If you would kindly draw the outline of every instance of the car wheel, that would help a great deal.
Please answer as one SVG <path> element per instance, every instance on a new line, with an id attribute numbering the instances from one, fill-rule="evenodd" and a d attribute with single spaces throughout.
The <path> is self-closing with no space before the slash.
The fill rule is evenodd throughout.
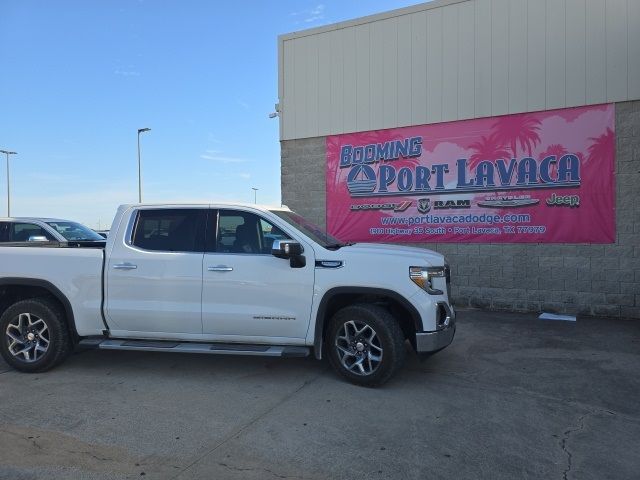
<path id="1" fill-rule="evenodd" d="M 46 371 L 52 368 L 64 360 L 71 350 L 71 341 L 67 328 L 65 317 L 58 305 L 52 301 L 45 298 L 36 298 L 17 302 L 8 308 L 0 318 L 0 354 L 9 365 L 20 371 L 31 373 Z"/>
<path id="2" fill-rule="evenodd" d="M 405 338 L 397 321 L 387 310 L 377 305 L 363 304 L 358 304 L 343 308 L 337 312 L 331 320 L 327 337 L 327 349 L 330 362 L 333 368 L 340 374 L 353 383 L 364 386 L 378 386 L 386 383 L 403 364 L 405 357 Z"/>

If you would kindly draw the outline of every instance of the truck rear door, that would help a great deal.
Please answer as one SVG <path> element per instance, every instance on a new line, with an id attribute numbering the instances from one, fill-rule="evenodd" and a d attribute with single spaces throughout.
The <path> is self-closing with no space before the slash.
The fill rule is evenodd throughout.
<path id="1" fill-rule="evenodd" d="M 119 232 L 106 265 L 106 315 L 112 334 L 125 336 L 130 333 L 135 336 L 161 337 L 165 334 L 202 334 L 201 305 L 202 279 L 202 265 L 204 253 L 207 207 L 144 208 L 134 213 L 123 235 Z"/>

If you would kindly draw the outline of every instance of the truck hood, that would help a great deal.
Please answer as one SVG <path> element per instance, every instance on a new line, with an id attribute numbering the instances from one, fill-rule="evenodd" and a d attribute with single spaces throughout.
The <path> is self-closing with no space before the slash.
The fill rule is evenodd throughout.
<path id="1" fill-rule="evenodd" d="M 406 259 L 409 262 L 419 265 L 429 264 L 425 266 L 443 266 L 445 262 L 443 255 L 428 249 L 387 244 L 361 243 L 355 243 L 354 245 L 342 247 L 339 250 L 333 251 L 331 257 L 347 258 L 350 256 L 358 256 L 363 255 L 374 256 L 387 255 Z"/>

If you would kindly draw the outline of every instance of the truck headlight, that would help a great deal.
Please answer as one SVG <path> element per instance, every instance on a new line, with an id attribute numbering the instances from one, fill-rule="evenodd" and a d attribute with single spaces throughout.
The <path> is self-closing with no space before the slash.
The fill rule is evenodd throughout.
<path id="1" fill-rule="evenodd" d="M 423 290 L 432 295 L 442 295 L 443 291 L 434 287 L 433 280 L 434 278 L 445 277 L 445 267 L 425 267 L 411 266 L 409 272 L 411 280 Z"/>

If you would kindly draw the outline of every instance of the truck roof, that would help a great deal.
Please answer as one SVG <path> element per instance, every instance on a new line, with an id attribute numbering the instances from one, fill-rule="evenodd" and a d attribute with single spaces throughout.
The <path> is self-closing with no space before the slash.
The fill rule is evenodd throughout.
<path id="1" fill-rule="evenodd" d="M 267 205 L 250 203 L 228 202 L 195 203 L 188 203 L 173 202 L 169 203 L 142 203 L 124 204 L 119 207 L 122 208 L 155 207 L 169 208 L 174 207 L 182 208 L 187 207 L 209 207 L 213 208 L 220 207 L 237 207 L 254 209 L 264 211 L 276 210 L 279 211 L 289 211 L 290 209 L 285 205 Z"/>

